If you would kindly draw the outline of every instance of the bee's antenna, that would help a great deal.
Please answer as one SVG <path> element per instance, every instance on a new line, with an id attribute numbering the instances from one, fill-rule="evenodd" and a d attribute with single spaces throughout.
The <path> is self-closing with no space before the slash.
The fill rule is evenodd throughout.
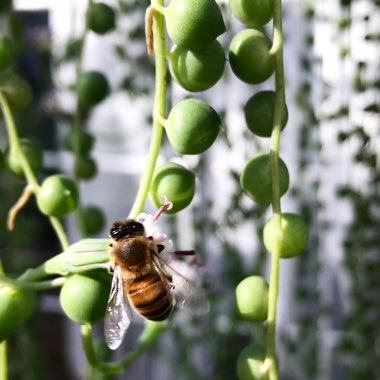
<path id="1" fill-rule="evenodd" d="M 172 209 L 173 205 L 173 203 L 169 201 L 167 197 L 164 195 L 163 195 L 159 197 L 164 199 L 164 201 L 163 203 L 157 211 L 155 215 L 152 217 L 153 221 L 156 221 L 162 213 L 166 210 L 168 210 Z"/>

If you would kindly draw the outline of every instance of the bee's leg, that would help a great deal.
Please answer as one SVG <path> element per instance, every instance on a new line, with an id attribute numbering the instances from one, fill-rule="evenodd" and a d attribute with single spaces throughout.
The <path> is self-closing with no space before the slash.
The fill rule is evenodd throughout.
<path id="1" fill-rule="evenodd" d="M 115 267 L 117 264 L 118 263 L 115 262 L 111 263 L 108 269 L 108 272 L 112 274 L 113 272 L 114 274 Z"/>
<path id="2" fill-rule="evenodd" d="M 165 249 L 165 246 L 162 244 L 156 244 L 157 252 L 160 253 Z M 146 238 L 152 241 L 154 240 L 152 236 L 148 236 L 150 237 L 148 237 Z"/>
<path id="3" fill-rule="evenodd" d="M 173 283 L 173 277 L 171 275 L 167 274 L 165 274 L 165 278 L 166 278 L 168 283 L 167 286 L 167 287 L 169 291 L 173 291 L 175 289 L 175 285 Z"/>

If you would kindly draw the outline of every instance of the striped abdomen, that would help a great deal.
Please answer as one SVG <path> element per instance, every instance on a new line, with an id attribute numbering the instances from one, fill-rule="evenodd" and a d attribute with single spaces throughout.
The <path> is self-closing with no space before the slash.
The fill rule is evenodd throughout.
<path id="1" fill-rule="evenodd" d="M 157 321 L 165 320 L 170 314 L 174 306 L 173 297 L 167 288 L 167 284 L 163 281 L 157 272 L 154 271 L 134 280 L 127 285 L 126 293 L 130 302 L 139 313 L 144 317 L 150 320 Z"/>

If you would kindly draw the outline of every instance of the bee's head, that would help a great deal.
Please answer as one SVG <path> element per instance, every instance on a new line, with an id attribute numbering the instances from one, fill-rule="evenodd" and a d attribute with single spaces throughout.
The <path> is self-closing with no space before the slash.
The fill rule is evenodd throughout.
<path id="1" fill-rule="evenodd" d="M 138 236 L 145 236 L 145 230 L 143 224 L 133 219 L 125 219 L 127 220 L 118 221 L 113 224 L 110 230 L 110 238 L 117 240 L 115 241 L 122 240 L 132 238 Z"/>

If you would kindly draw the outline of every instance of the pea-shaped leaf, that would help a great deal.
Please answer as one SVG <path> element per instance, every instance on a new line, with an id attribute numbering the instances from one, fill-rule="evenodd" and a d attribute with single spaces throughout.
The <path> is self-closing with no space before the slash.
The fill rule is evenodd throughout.
<path id="1" fill-rule="evenodd" d="M 274 55 L 270 54 L 271 42 L 262 32 L 254 29 L 246 29 L 238 33 L 232 40 L 229 49 L 229 58 L 231 69 L 238 78 L 247 83 L 252 84 L 258 84 L 263 82 L 266 80 L 273 74 L 275 66 Z"/>
<path id="2" fill-rule="evenodd" d="M 216 138 L 221 127 L 221 121 L 217 112 L 205 102 L 197 99 L 190 98 L 178 102 L 172 109 L 169 114 L 167 122 L 166 131 L 170 142 L 175 150 L 182 154 L 198 154 L 204 152 L 212 145 Z"/>
<path id="3" fill-rule="evenodd" d="M 183 166 L 175 163 L 166 163 L 157 168 L 154 175 L 150 191 L 151 197 L 156 207 L 160 207 L 163 201 L 163 197 L 167 197 L 167 199 L 173 203 L 173 208 L 164 212 L 171 213 L 175 213 L 187 207 L 191 202 L 195 193 L 195 175 Z"/>
<path id="4" fill-rule="evenodd" d="M 225 32 L 225 27 L 222 15 L 219 7 L 214 0 L 171 0 L 166 9 L 165 16 L 166 24 L 168 33 L 173 42 L 177 45 L 192 49 L 198 49 L 206 46 L 214 40 L 220 35 Z"/>

